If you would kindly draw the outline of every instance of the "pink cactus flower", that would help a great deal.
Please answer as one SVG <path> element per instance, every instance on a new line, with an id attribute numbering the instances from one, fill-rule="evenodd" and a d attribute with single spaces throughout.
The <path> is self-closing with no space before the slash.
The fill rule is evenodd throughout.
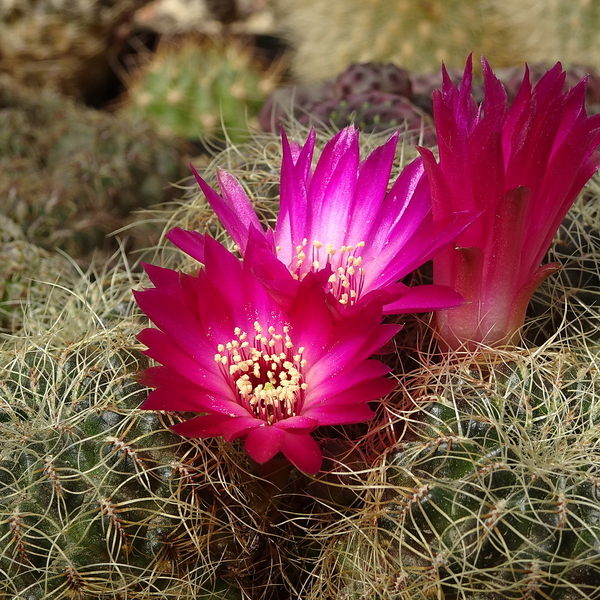
<path id="1" fill-rule="evenodd" d="M 157 327 L 144 329 L 137 338 L 149 348 L 144 352 L 163 366 L 150 367 L 142 374 L 142 383 L 154 388 L 141 408 L 151 410 L 196 412 L 201 414 L 172 427 L 179 435 L 191 437 L 223 436 L 228 441 L 245 435 L 245 449 L 256 462 L 264 463 L 280 451 L 300 470 L 313 474 L 320 469 L 322 458 L 320 447 L 310 434 L 319 426 L 355 423 L 370 419 L 373 414 L 367 403 L 386 395 L 394 386 L 394 381 L 384 376 L 390 369 L 370 356 L 399 330 L 399 325 L 382 325 L 382 306 L 378 299 L 366 303 L 349 318 L 335 322 L 325 300 L 325 292 L 316 275 L 309 274 L 298 285 L 297 294 L 286 309 L 276 302 L 253 273 L 257 257 L 254 240 L 248 242 L 243 262 L 207 235 L 202 241 L 204 267 L 194 276 L 146 264 L 145 269 L 155 287 L 134 293 L 140 307 Z"/>
<path id="2" fill-rule="evenodd" d="M 564 92 L 565 75 L 559 62 L 532 88 L 527 70 L 516 98 L 509 109 L 505 89 L 483 59 L 485 101 L 478 107 L 471 96 L 472 60 L 469 56 L 460 87 L 452 84 L 445 70 L 442 90 L 434 92 L 434 115 L 439 145 L 439 163 L 429 149 L 419 149 L 431 187 L 434 218 L 443 220 L 458 211 L 481 211 L 481 216 L 456 237 L 456 247 L 444 249 L 434 257 L 434 283 L 452 287 L 463 295 L 468 303 L 452 311 L 442 310 L 436 313 L 438 334 L 448 348 L 474 350 L 482 344 L 493 346 L 514 343 L 524 322 L 527 305 L 533 293 L 543 280 L 560 267 L 557 263 L 541 264 L 562 220 L 584 185 L 600 165 L 597 147 L 600 142 L 600 116 L 587 117 L 584 107 L 586 80 Z"/>
<path id="3" fill-rule="evenodd" d="M 388 186 L 398 138 L 397 133 L 361 162 L 358 130 L 348 126 L 328 142 L 313 170 L 312 159 L 315 143 L 315 131 L 311 131 L 303 148 L 282 136 L 283 159 L 281 168 L 280 209 L 275 228 L 264 231 L 241 184 L 229 173 L 219 169 L 217 176 L 222 193 L 222 198 L 194 171 L 202 191 L 243 255 L 252 231 L 260 232 L 270 249 L 271 268 L 275 259 L 285 264 L 289 273 L 285 286 L 293 287 L 289 280 L 301 281 L 308 273 L 329 272 L 323 285 L 345 315 L 376 294 L 385 295 L 384 310 L 385 314 L 429 311 L 457 306 L 463 303 L 462 297 L 449 287 L 436 285 L 407 286 L 399 281 L 427 261 L 441 248 L 450 244 L 474 217 L 474 213 L 450 213 L 440 220 L 434 220 L 431 213 L 430 192 L 420 157 L 404 169 L 388 192 Z M 174 228 L 168 238 L 187 253 L 202 261 L 204 237 L 197 233 Z M 287 275 L 278 270 L 278 285 L 283 285 Z M 269 256 L 265 253 L 262 266 L 268 270 Z"/>

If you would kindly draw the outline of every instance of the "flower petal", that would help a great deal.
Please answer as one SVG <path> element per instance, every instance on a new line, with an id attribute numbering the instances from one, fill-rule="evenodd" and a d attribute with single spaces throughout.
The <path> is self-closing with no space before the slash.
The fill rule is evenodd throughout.
<path id="1" fill-rule="evenodd" d="M 287 433 L 283 439 L 281 450 L 288 460 L 300 470 L 311 475 L 316 473 L 320 470 L 322 463 L 322 452 L 316 441 L 308 434 L 301 434 Z"/>
<path id="2" fill-rule="evenodd" d="M 260 426 L 255 428 L 248 433 L 245 444 L 245 448 L 249 456 L 259 463 L 264 463 L 274 457 L 282 448 L 284 440 L 287 434 L 281 429 L 264 423 Z"/>

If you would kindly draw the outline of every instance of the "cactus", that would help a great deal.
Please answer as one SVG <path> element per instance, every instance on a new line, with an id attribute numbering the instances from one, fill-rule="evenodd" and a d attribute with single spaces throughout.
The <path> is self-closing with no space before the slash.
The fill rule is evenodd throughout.
<path id="1" fill-rule="evenodd" d="M 439 597 L 464 600 L 539 599 L 566 600 L 600 598 L 600 493 L 597 489 L 600 414 L 595 277 L 597 270 L 597 181 L 593 179 L 572 211 L 552 249 L 565 265 L 564 273 L 547 281 L 538 294 L 542 310 L 555 317 L 571 309 L 575 320 L 590 317 L 583 336 L 577 322 L 557 325 L 541 317 L 529 326 L 531 336 L 539 334 L 541 347 L 444 361 L 430 351 L 427 321 L 417 319 L 397 342 L 418 348 L 411 357 L 387 357 L 402 376 L 399 392 L 379 405 L 378 416 L 371 424 L 325 429 L 319 434 L 326 458 L 323 472 L 311 480 L 291 472 L 259 472 L 234 441 L 181 439 L 167 430 L 177 415 L 137 411 L 147 392 L 134 379 L 147 364 L 133 335 L 142 328 L 129 291 L 140 284 L 136 268 L 103 265 L 84 275 L 72 269 L 26 289 L 17 336 L 0 338 L 0 575 L 0 598 L 27 600 L 205 599 L 399 600 Z M 261 134 L 220 154 L 204 174 L 212 184 L 216 166 L 227 168 L 245 184 L 264 222 L 270 222 L 277 208 L 280 150 L 278 135 Z M 202 196 L 195 191 L 179 205 L 152 214 L 155 220 L 225 236 Z M 188 270 L 198 266 L 161 242 L 152 263 Z M 388 136 L 363 135 L 365 153 Z M 400 150 L 395 170 L 412 158 L 409 146 Z M 289 136 L 302 140 L 307 132 L 298 123 Z M 8 223 L 5 241 L 19 238 Z M 329 135 L 318 132 L 318 149 Z"/>
<path id="2" fill-rule="evenodd" d="M 466 0 L 415 2 L 408 0 L 374 0 L 367 3 L 356 0 L 333 4 L 324 0 L 310 0 L 300 3 L 289 0 L 275 0 L 280 31 L 295 51 L 292 61 L 293 72 L 302 83 L 317 82 L 342 71 L 351 63 L 374 61 L 393 62 L 412 71 L 422 72 L 437 71 L 441 62 L 451 67 L 460 67 L 469 53 L 484 54 L 494 67 L 510 67 L 524 62 L 553 64 L 560 60 L 567 65 L 582 64 L 600 70 L 600 55 L 597 51 L 600 19 L 600 5 L 593 0 L 527 0 L 522 3 L 517 0 Z"/>
<path id="3" fill-rule="evenodd" d="M 211 43 L 194 36 L 176 40 L 163 40 L 146 65 L 141 68 L 129 84 L 126 103 L 120 113 L 131 114 L 145 117 L 156 124 L 159 130 L 185 138 L 194 139 L 226 135 L 233 141 L 240 141 L 247 136 L 248 127 L 255 124 L 255 118 L 268 92 L 273 88 L 277 78 L 274 71 L 263 73 L 254 64 L 250 50 L 237 43 Z"/>
<path id="4" fill-rule="evenodd" d="M 363 505 L 347 514 L 323 556 L 324 571 L 319 575 L 346 600 L 393 600 L 438 598 L 472 600 L 542 599 L 567 600 L 600 598 L 600 495 L 597 472 L 600 461 L 598 374 L 593 362 L 598 360 L 598 349 L 588 348 L 588 355 L 548 346 L 544 356 L 538 351 L 486 356 L 452 365 L 446 362 L 412 374 L 402 390 L 416 401 L 414 412 L 404 413 L 407 423 L 396 417 L 397 434 L 405 429 L 405 437 L 386 449 L 365 475 L 359 492 L 360 475 L 355 476 L 353 489 L 363 497 Z M 321 584 L 311 598 L 324 591 Z M 393 438 L 393 425 L 385 428 Z"/>
<path id="5" fill-rule="evenodd" d="M 9 78 L 3 77 L 0 82 L 0 167 L 5 175 L 0 182 L 0 200 L 3 213 L 8 215 L 22 227 L 27 241 L 47 249 L 58 247 L 77 257 L 88 254 L 103 245 L 106 234 L 128 223 L 130 211 L 170 199 L 174 191 L 168 187 L 168 181 L 177 181 L 183 173 L 182 158 L 186 149 L 179 141 L 157 134 L 152 125 L 139 119 L 114 116 L 78 106 L 68 99 L 50 92 L 34 92 L 17 84 Z M 149 245 L 149 231 L 139 241 L 140 245 Z"/>
<path id="6" fill-rule="evenodd" d="M 49 3 L 42 0 L 16 0 L 0 4 L 0 73 L 8 73 L 33 88 L 50 87 L 64 94 L 96 104 L 99 96 L 105 96 L 107 86 L 115 76 L 113 69 L 122 53 L 127 49 L 127 40 L 133 25 L 133 17 L 136 10 L 149 0 L 113 0 L 71 1 L 57 0 Z"/>
<path id="7" fill-rule="evenodd" d="M 72 274 L 76 271 L 74 263 L 62 255 L 51 253 L 26 241 L 22 231 L 17 224 L 6 217 L 0 216 L 0 331 L 14 333 L 21 329 L 23 310 L 29 296 L 48 284 L 56 283 Z M 46 288 L 43 293 L 48 293 Z"/>
<path id="8" fill-rule="evenodd" d="M 260 115 L 261 128 L 266 131 L 277 131 L 281 123 L 292 118 L 305 125 L 320 127 L 332 127 L 339 130 L 352 123 L 365 132 L 379 132 L 402 127 L 408 137 L 414 138 L 414 143 L 430 145 L 435 143 L 431 115 L 431 101 L 422 95 L 413 96 L 411 79 L 408 72 L 390 63 L 352 64 L 334 80 L 328 80 L 317 86 L 284 86 L 275 91 L 265 104 Z"/>
<path id="9" fill-rule="evenodd" d="M 202 484 L 202 449 L 186 445 L 166 429 L 168 418 L 134 411 L 145 392 L 131 378 L 140 368 L 140 356 L 131 348 L 110 349 L 115 340 L 99 342 L 78 341 L 67 347 L 36 349 L 31 346 L 16 350 L 14 358 L 3 365 L 5 379 L 2 391 L 2 453 L 0 463 L 0 534 L 4 542 L 0 565 L 4 575 L 0 594 L 14 594 L 19 598 L 103 598 L 120 593 L 128 597 L 163 598 L 194 591 L 198 598 L 239 598 L 222 581 L 215 587 L 206 551 L 209 527 L 213 536 L 221 538 L 212 551 L 227 544 L 227 533 L 220 533 L 224 511 L 211 512 L 210 492 Z"/>
<path id="10" fill-rule="evenodd" d="M 548 260 L 560 260 L 564 269 L 544 283 L 536 295 L 535 315 L 524 334 L 532 349 L 442 361 L 433 351 L 426 318 L 407 328 L 399 335 L 398 346 L 413 346 L 413 356 L 402 356 L 394 363 L 395 373 L 404 373 L 399 392 L 380 405 L 379 418 L 361 430 L 358 426 L 347 435 L 353 442 L 343 440 L 344 431 L 324 432 L 323 444 L 331 451 L 329 465 L 306 487 L 306 495 L 318 506 L 293 517 L 305 526 L 295 559 L 307 569 L 300 596 L 304 600 L 393 600 L 439 598 L 468 600 L 535 599 L 566 600 L 600 598 L 600 493 L 597 487 L 597 471 L 600 466 L 600 395 L 597 300 L 600 249 L 598 245 L 598 179 L 589 182 L 557 236 Z M 258 206 L 276 207 L 278 159 L 276 135 L 266 134 L 220 155 L 209 169 L 208 180 L 215 165 L 223 166 L 238 176 Z M 206 204 L 199 194 L 177 209 L 169 221 L 198 230 Z M 365 146 L 381 141 L 382 135 L 363 136 Z M 291 137 L 304 139 L 300 125 Z M 408 329 L 413 338 L 409 343 L 403 337 Z M 222 235 L 215 222 L 215 235 Z"/>
<path id="11" fill-rule="evenodd" d="M 31 600 L 112 600 L 116 598 L 242 600 L 241 587 L 258 597 L 275 577 L 270 578 L 270 541 L 265 542 L 269 516 L 266 484 L 253 471 L 239 446 L 218 440 L 186 441 L 167 429 L 178 417 L 136 410 L 148 392 L 136 382 L 136 375 L 148 365 L 132 335 L 142 327 L 133 313 L 131 293 L 133 274 L 121 264 L 115 271 L 107 267 L 84 275 L 73 273 L 29 297 L 19 335 L 0 342 L 0 522 L 0 598 Z"/>
<path id="12" fill-rule="evenodd" d="M 476 0 L 412 2 L 408 0 L 373 0 L 369 2 L 352 1 L 332 3 L 322 0 L 311 0 L 301 3 L 290 0 L 276 0 L 275 4 L 282 33 L 295 51 L 292 61 L 292 68 L 296 77 L 303 83 L 313 82 L 325 79 L 332 73 L 340 73 L 351 63 L 372 61 L 393 62 L 411 71 L 436 71 L 442 61 L 450 66 L 461 67 L 468 52 L 484 53 L 495 66 L 513 64 L 519 59 L 505 43 L 507 23 L 499 23 L 495 6 L 487 0 Z"/>
<path id="13" fill-rule="evenodd" d="M 600 240 L 598 224 L 600 222 L 599 205 L 597 197 L 599 178 L 595 175 L 575 203 L 560 228 L 548 255 L 548 262 L 556 261 L 562 265 L 561 270 L 541 286 L 533 297 L 527 313 L 528 321 L 524 335 L 530 343 L 541 345 L 553 337 L 559 329 L 566 339 L 574 339 L 576 343 L 600 341 L 600 316 L 598 309 L 600 302 Z"/>

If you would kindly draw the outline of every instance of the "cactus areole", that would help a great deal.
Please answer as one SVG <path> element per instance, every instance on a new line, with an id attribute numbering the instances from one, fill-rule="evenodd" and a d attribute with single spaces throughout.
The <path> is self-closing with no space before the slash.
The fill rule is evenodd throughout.
<path id="1" fill-rule="evenodd" d="M 570 90 L 563 91 L 565 75 L 559 62 L 547 72 L 535 87 L 531 86 L 528 69 L 512 106 L 508 107 L 506 90 L 483 59 L 485 101 L 478 107 L 471 95 L 472 60 L 469 56 L 460 86 L 452 84 L 445 69 L 442 90 L 434 91 L 434 115 L 439 145 L 439 162 L 429 149 L 420 149 L 431 187 L 434 218 L 442 219 L 458 210 L 480 210 L 482 215 L 456 237 L 456 247 L 444 249 L 434 257 L 434 283 L 453 287 L 467 299 L 466 304 L 452 311 L 437 311 L 437 329 L 442 342 L 449 348 L 474 350 L 481 344 L 496 346 L 514 342 L 524 321 L 527 306 L 533 293 L 543 280 L 559 268 L 558 264 L 541 264 L 559 225 L 584 185 L 600 165 L 600 115 L 587 117 L 585 107 L 586 78 Z"/>

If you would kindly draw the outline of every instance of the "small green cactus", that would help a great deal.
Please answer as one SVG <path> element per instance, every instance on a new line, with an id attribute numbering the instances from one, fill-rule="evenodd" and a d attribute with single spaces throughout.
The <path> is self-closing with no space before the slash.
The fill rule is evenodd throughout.
<path id="1" fill-rule="evenodd" d="M 255 118 L 266 96 L 273 88 L 276 82 L 275 72 L 263 73 L 255 66 L 250 50 L 235 42 L 212 43 L 195 37 L 189 37 L 176 40 L 163 40 L 157 50 L 133 78 L 127 92 L 127 102 L 120 113 L 143 116 L 156 124 L 160 131 L 190 139 L 228 136 L 233 142 L 247 138 L 248 127 L 255 125 Z"/>

